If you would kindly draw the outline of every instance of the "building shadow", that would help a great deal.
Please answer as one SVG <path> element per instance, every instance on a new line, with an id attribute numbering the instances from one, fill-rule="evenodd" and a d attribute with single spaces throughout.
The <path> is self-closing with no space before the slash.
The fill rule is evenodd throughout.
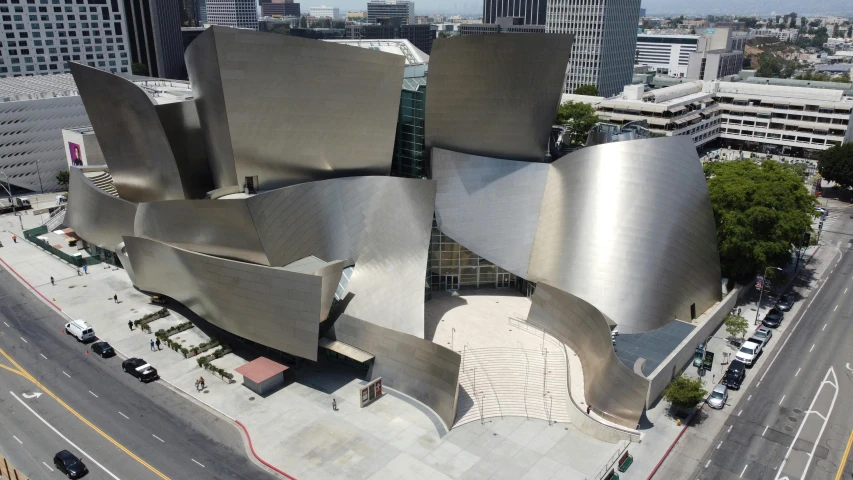
<path id="1" fill-rule="evenodd" d="M 424 305 L 424 338 L 430 341 L 434 341 L 434 336 L 439 324 L 447 313 L 454 309 L 468 304 L 467 300 L 453 293 L 447 292 L 438 292 L 433 294 L 433 298 Z"/>

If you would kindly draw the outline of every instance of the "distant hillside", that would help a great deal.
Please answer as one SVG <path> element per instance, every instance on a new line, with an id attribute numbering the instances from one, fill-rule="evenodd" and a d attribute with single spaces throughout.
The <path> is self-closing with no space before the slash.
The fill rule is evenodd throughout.
<path id="1" fill-rule="evenodd" d="M 686 14 L 757 14 L 761 15 L 774 13 L 779 14 L 794 12 L 806 15 L 810 14 L 833 15 L 853 15 L 853 3 L 849 0 L 823 0 L 816 2 L 803 2 L 799 0 L 730 0 L 702 1 L 694 0 L 690 1 L 678 0 L 642 0 L 642 8 L 646 9 L 649 14 L 661 14 L 665 13 Z"/>

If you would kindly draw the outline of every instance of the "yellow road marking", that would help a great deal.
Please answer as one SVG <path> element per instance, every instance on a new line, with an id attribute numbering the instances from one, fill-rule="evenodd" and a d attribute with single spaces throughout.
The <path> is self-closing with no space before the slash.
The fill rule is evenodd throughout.
<path id="1" fill-rule="evenodd" d="M 170 480 L 168 477 L 150 465 L 89 421 L 77 412 L 58 397 L 32 376 L 4 351 L 0 348 L 0 353 L 20 371 L 16 371 L 6 366 L 0 365 L 6 369 L 20 374 L 32 382 L 61 405 L 72 414 L 104 438 L 111 443 L 164 480 Z"/>
<path id="2" fill-rule="evenodd" d="M 841 480 L 843 472 L 845 466 L 852 447 L 853 447 L 853 431 L 852 431 L 849 439 L 843 456 L 839 466 L 835 480 Z"/>
<path id="3" fill-rule="evenodd" d="M 5 365 L 0 364 L 0 368 L 2 368 L 13 373 L 23 376 L 25 378 L 30 379 L 26 375 L 19 371 Z"/>

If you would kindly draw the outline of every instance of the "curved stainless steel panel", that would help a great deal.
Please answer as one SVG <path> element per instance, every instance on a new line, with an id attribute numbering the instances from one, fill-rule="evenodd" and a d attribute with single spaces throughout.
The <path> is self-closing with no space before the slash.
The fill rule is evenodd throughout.
<path id="1" fill-rule="evenodd" d="M 543 161 L 548 148 L 548 139 L 561 97 L 574 36 L 562 34 L 525 34 L 468 36 L 437 40 L 433 43 L 429 69 L 429 93 L 426 100 L 426 146 L 489 157 L 529 161 Z"/>
<path id="2" fill-rule="evenodd" d="M 302 38 L 213 26 L 197 38 L 186 52 L 188 69 L 202 123 L 205 127 L 217 188 L 229 186 L 226 181 L 234 180 L 243 188 L 246 177 L 258 176 L 260 189 L 268 190 L 313 180 L 360 175 L 387 175 L 390 170 L 404 65 L 402 56 Z"/>
<path id="3" fill-rule="evenodd" d="M 437 182 L 435 215 L 439 229 L 459 243 L 491 262 L 519 276 L 526 278 L 547 177 L 551 166 L 547 164 L 494 159 L 433 148 L 431 158 L 432 176 Z"/>
<path id="4" fill-rule="evenodd" d="M 180 175 L 168 140 L 154 105 L 146 93 L 132 82 L 124 78 L 102 70 L 69 61 L 71 71 L 120 197 L 134 203 L 150 201 L 185 198 Z M 109 248 L 113 248 L 119 242 L 113 242 Z"/>
<path id="5" fill-rule="evenodd" d="M 180 200 L 142 203 L 139 207 L 134 224 L 134 235 L 164 242 L 176 247 L 210 255 L 264 265 L 271 265 L 265 253 L 251 216 L 245 199 L 233 200 Z M 327 261 L 341 257 L 320 257 Z M 290 261 L 308 256 L 303 255 Z M 282 266 L 283 262 L 273 266 Z"/>
<path id="6" fill-rule="evenodd" d="M 335 323 L 331 333 L 338 340 L 375 355 L 374 365 L 371 371 L 371 378 L 382 377 L 384 384 L 416 399 L 436 412 L 449 431 L 455 418 L 461 357 L 458 353 L 427 340 L 376 325 L 350 316 L 344 313 Z"/>
<path id="7" fill-rule="evenodd" d="M 649 381 L 635 373 L 621 363 L 613 350 L 610 331 L 606 317 L 592 305 L 575 296 L 543 283 L 538 283 L 534 293 L 528 319 L 532 322 L 545 328 L 559 339 L 571 347 L 581 360 L 584 378 L 584 390 L 586 403 L 613 416 L 607 419 L 629 428 L 636 429 L 644 410 Z"/>
<path id="8" fill-rule="evenodd" d="M 84 170 L 88 167 L 70 167 L 69 172 L 69 190 L 68 201 L 64 223 L 71 228 L 83 239 L 93 245 L 112 251 L 122 240 L 122 236 L 132 234 L 137 205 L 106 193 L 95 185 L 84 174 Z"/>
<path id="9" fill-rule="evenodd" d="M 197 199 L 205 198 L 207 192 L 213 189 L 213 180 L 207 157 L 204 134 L 201 127 L 194 100 L 157 104 L 155 108 L 164 130 L 174 156 L 186 198 Z"/>
<path id="10" fill-rule="evenodd" d="M 116 256 L 119 260 L 124 270 L 130 279 L 132 284 L 135 284 L 135 276 L 127 254 L 124 242 L 123 241 L 115 247 L 115 252 Z"/>
<path id="11" fill-rule="evenodd" d="M 301 273 L 218 258 L 181 249 L 153 240 L 125 235 L 126 252 L 135 277 L 135 286 L 143 291 L 159 293 L 174 298 L 211 323 L 234 334 L 288 353 L 312 360 L 317 360 L 319 324 L 325 317 L 322 309 L 332 301 L 321 298 L 324 292 L 335 291 L 324 282 L 338 283 L 344 262 L 335 262 L 337 272 L 326 268 L 318 275 Z"/>
<path id="12" fill-rule="evenodd" d="M 529 280 L 545 283 L 582 298 L 616 321 L 621 333 L 640 333 L 654 330 L 677 318 L 689 320 L 693 303 L 697 316 L 721 299 L 720 268 L 713 213 L 706 183 L 699 159 L 689 137 L 669 137 L 604 144 L 579 150 L 553 163 L 548 178 L 529 270 Z"/>

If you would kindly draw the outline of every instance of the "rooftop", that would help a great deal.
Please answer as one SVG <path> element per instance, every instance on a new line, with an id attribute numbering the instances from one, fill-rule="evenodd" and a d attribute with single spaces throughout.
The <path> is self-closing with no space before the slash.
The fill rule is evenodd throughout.
<path id="1" fill-rule="evenodd" d="M 324 41 L 348 45 L 400 55 L 406 57 L 406 66 L 427 64 L 430 60 L 428 55 L 413 45 L 409 40 L 403 39 L 384 39 L 366 40 L 324 40 Z"/>
<path id="2" fill-rule="evenodd" d="M 289 369 L 285 366 L 264 357 L 259 357 L 250 362 L 235 369 L 236 372 L 256 383 L 261 383 Z"/>
<path id="3" fill-rule="evenodd" d="M 70 96 L 77 96 L 78 92 L 71 74 L 58 74 L 52 75 L 0 78 L 0 102 L 8 102 Z"/>

